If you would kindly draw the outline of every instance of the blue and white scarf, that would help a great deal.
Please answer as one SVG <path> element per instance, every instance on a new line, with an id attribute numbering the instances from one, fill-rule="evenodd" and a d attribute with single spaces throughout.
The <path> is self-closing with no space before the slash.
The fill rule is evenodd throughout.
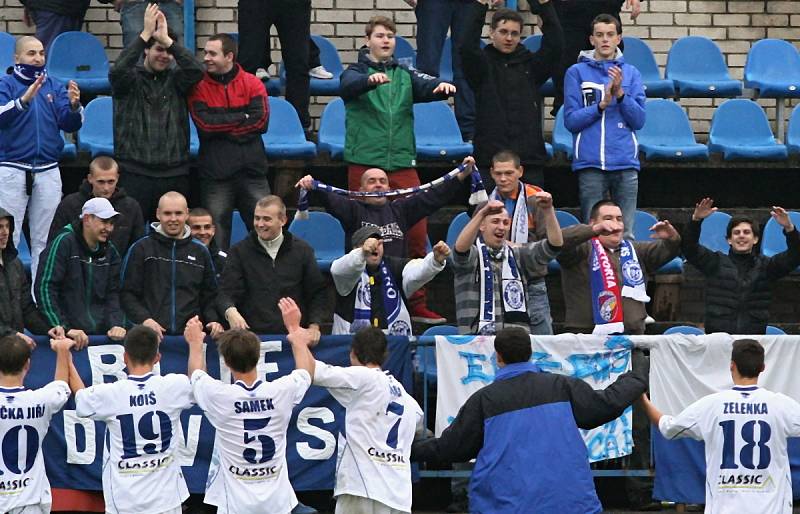
<path id="1" fill-rule="evenodd" d="M 383 191 L 368 192 L 364 191 L 351 191 L 328 185 L 315 179 L 313 182 L 312 189 L 355 198 L 382 197 L 392 198 L 416 193 L 430 189 L 455 178 L 466 167 L 462 164 L 446 174 L 428 183 L 413 187 Z M 489 201 L 478 169 L 475 167 L 471 175 L 471 194 L 469 200 L 469 205 L 477 205 Z M 299 192 L 297 219 L 308 219 L 308 210 L 309 206 L 308 191 L 301 188 Z"/>
<path id="2" fill-rule="evenodd" d="M 501 281 L 503 309 L 503 323 L 510 323 L 515 322 L 524 323 L 529 321 L 527 310 L 525 289 L 512 249 L 505 243 L 501 251 L 502 263 Z M 492 268 L 492 258 L 489 253 L 490 251 L 480 236 L 476 241 L 477 253 L 479 264 L 481 285 L 480 290 L 480 306 L 478 324 L 478 334 L 491 335 L 496 333 L 495 293 L 494 289 L 496 285 Z"/>
<path id="3" fill-rule="evenodd" d="M 14 65 L 14 73 L 22 83 L 29 85 L 32 84 L 39 76 L 46 75 L 46 71 L 45 66 L 40 66 L 18 63 Z"/>
<path id="4" fill-rule="evenodd" d="M 512 222 L 510 234 L 510 240 L 515 243 L 524 244 L 528 243 L 528 235 L 529 237 L 528 226 L 529 222 L 528 217 L 529 215 L 527 201 L 527 194 L 525 184 L 519 183 L 520 190 L 518 194 L 513 212 L 509 213 Z M 495 188 L 490 197 L 504 203 L 506 201 L 501 197 L 497 188 Z"/>
<path id="5" fill-rule="evenodd" d="M 399 335 L 408 336 L 412 335 L 411 328 L 411 318 L 402 298 L 401 292 L 396 285 L 394 279 L 385 262 L 381 261 L 379 269 L 380 284 L 384 308 L 387 318 L 386 322 L 388 335 Z M 361 276 L 356 293 L 353 320 L 350 326 L 350 333 L 356 333 L 362 328 L 369 326 L 373 323 L 371 300 L 371 287 L 374 283 L 374 277 L 369 276 L 365 269 Z M 374 319 L 375 326 L 379 328 L 379 321 Z"/>
<path id="6" fill-rule="evenodd" d="M 605 335 L 613 333 L 620 333 L 624 331 L 624 323 L 622 298 L 627 297 L 645 303 L 649 302 L 650 298 L 646 293 L 646 285 L 644 279 L 644 275 L 633 245 L 629 240 L 623 240 L 620 245 L 620 265 L 623 285 L 620 290 L 618 278 L 605 249 L 597 238 L 593 238 L 590 242 L 591 248 L 589 259 L 593 317 L 595 324 L 593 334 Z"/>

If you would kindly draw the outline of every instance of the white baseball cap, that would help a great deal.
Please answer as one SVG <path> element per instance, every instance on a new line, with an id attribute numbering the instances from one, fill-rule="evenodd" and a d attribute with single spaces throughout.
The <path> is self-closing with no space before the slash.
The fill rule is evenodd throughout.
<path id="1" fill-rule="evenodd" d="M 105 220 L 109 219 L 120 214 L 120 213 L 115 210 L 109 200 L 105 198 L 92 198 L 84 203 L 82 208 L 81 219 L 87 215 L 94 215 Z"/>

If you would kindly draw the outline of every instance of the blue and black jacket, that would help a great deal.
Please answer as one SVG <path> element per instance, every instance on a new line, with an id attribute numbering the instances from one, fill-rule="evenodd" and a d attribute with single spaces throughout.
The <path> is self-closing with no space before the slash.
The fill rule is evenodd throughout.
<path id="1" fill-rule="evenodd" d="M 601 513 L 602 507 L 596 494 L 587 456 L 587 450 L 578 428 L 591 429 L 615 419 L 647 389 L 646 377 L 634 372 L 624 374 L 605 390 L 594 390 L 587 383 L 575 378 L 543 372 L 531 362 L 508 364 L 498 371 L 495 382 L 477 391 L 465 402 L 454 421 L 439 437 L 416 442 L 412 448 L 412 460 L 439 462 L 465 462 L 477 457 L 470 483 L 470 513 L 475 514 L 524 514 L 531 513 L 578 514 Z"/>
<path id="2" fill-rule="evenodd" d="M 38 307 L 51 326 L 63 326 L 65 330 L 78 329 L 90 334 L 105 334 L 110 328 L 123 325 L 123 314 L 120 307 L 119 290 L 119 278 L 121 257 L 112 242 L 101 242 L 96 249 L 90 249 L 84 239 L 81 221 L 77 220 L 64 228 L 50 243 L 41 256 L 35 286 Z"/>
<path id="3" fill-rule="evenodd" d="M 149 234 L 135 242 L 129 249 L 122 266 L 121 279 L 121 303 L 128 321 L 139 324 L 151 317 L 172 335 L 182 334 L 187 321 L 197 314 L 205 324 L 220 321 L 217 309 L 217 281 L 215 267 L 209 250 L 199 241 L 190 237 L 188 225 L 180 238 L 172 238 L 160 232 L 160 224 L 154 223 Z"/>
<path id="4" fill-rule="evenodd" d="M 45 79 L 39 91 L 33 98 L 29 105 L 24 105 L 20 99 L 29 87 L 18 75 L 13 73 L 0 78 L 0 165 L 19 168 L 24 171 L 46 171 L 57 166 L 64 144 L 60 131 L 75 132 L 81 127 L 83 120 L 83 108 L 72 110 L 65 86 L 58 81 L 49 77 Z"/>

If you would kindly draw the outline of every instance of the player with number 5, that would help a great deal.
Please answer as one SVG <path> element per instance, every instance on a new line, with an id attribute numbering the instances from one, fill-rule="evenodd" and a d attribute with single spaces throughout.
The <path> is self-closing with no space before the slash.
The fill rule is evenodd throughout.
<path id="1" fill-rule="evenodd" d="M 764 369 L 764 349 L 759 342 L 751 339 L 741 339 L 733 342 L 730 369 L 734 385 L 731 389 L 703 397 L 675 416 L 663 415 L 644 394 L 642 400 L 648 416 L 666 438 L 690 437 L 705 442 L 706 472 L 706 514 L 715 514 L 747 512 L 757 514 L 791 514 L 793 493 L 787 449 L 787 437 L 800 437 L 800 404 L 786 395 L 758 387 L 758 377 Z"/>

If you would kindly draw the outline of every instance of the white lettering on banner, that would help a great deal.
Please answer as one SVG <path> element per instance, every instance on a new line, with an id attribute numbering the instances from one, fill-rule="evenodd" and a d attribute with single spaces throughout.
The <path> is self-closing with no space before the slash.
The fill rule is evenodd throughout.
<path id="1" fill-rule="evenodd" d="M 121 345 L 97 345 L 97 346 L 87 346 L 87 353 L 92 375 L 92 385 L 96 385 L 106 383 L 105 377 L 114 377 L 117 379 L 110 382 L 126 379 L 127 375 L 125 371 L 126 367 L 124 360 L 124 347 Z M 160 366 L 157 362 L 152 370 L 155 375 L 161 375 Z M 104 355 L 110 362 L 103 362 Z"/>
<path id="2" fill-rule="evenodd" d="M 281 352 L 282 344 L 281 340 L 273 340 L 269 341 L 261 341 L 260 358 L 257 367 L 258 376 L 265 379 L 268 374 L 275 373 L 279 371 L 277 363 L 273 361 L 266 362 L 266 356 L 267 352 Z M 232 383 L 233 381 L 230 369 L 225 365 L 223 357 L 219 355 L 220 379 L 223 383 Z"/>
<path id="3" fill-rule="evenodd" d="M 325 423 L 333 423 L 335 419 L 333 412 L 329 409 L 325 407 L 306 407 L 299 412 L 297 420 L 297 429 L 304 434 L 314 437 L 322 441 L 325 445 L 321 448 L 313 448 L 306 442 L 297 442 L 296 447 L 299 457 L 308 460 L 327 460 L 333 455 L 336 448 L 336 440 L 333 434 L 326 430 L 310 424 L 309 419 L 319 419 Z"/>
<path id="4" fill-rule="evenodd" d="M 200 435 L 200 431 L 203 415 L 189 415 L 189 425 L 188 430 L 184 431 L 182 421 L 179 421 L 180 434 L 186 433 L 185 437 L 178 437 L 178 445 L 176 451 L 177 460 L 180 466 L 193 466 L 196 458 Z"/>
<path id="5" fill-rule="evenodd" d="M 75 410 L 63 410 L 64 432 L 66 447 L 67 463 L 89 465 L 93 463 L 96 457 L 95 432 L 95 422 L 90 419 L 77 417 Z M 78 437 L 78 426 L 82 427 L 81 439 L 83 450 L 79 450 Z"/>

